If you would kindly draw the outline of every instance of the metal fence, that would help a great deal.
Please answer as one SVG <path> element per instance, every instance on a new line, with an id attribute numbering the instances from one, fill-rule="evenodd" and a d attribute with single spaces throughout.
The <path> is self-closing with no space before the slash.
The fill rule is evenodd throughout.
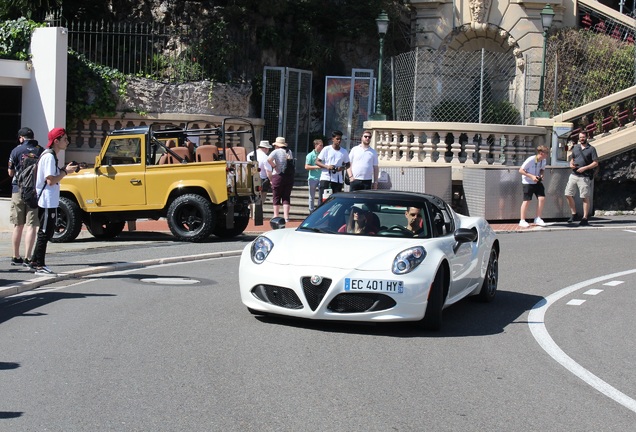
<path id="1" fill-rule="evenodd" d="M 294 154 L 306 154 L 309 150 L 309 145 L 311 121 L 312 89 L 312 75 L 310 71 L 281 67 L 265 67 L 263 73 L 262 117 L 266 120 L 262 138 L 273 142 L 277 136 L 284 136 Z"/>
<path id="2" fill-rule="evenodd" d="M 203 31 L 190 26 L 177 26 L 147 23 L 92 21 L 86 22 L 68 21 L 57 17 L 50 24 L 67 27 L 69 34 L 69 48 L 86 57 L 89 61 L 118 70 L 126 74 L 143 76 L 166 82 L 178 82 L 197 81 L 208 79 L 223 82 L 246 81 L 261 73 L 261 68 L 249 60 L 258 57 L 254 51 L 258 48 L 250 41 L 249 35 L 241 32 L 224 29 L 222 38 L 217 37 L 219 32 Z"/>
<path id="3" fill-rule="evenodd" d="M 517 82 L 524 76 L 517 72 L 514 57 L 508 53 L 499 53 L 482 50 L 469 52 L 459 51 L 432 51 L 424 49 L 417 49 L 392 58 L 386 75 L 390 76 L 393 94 L 393 119 L 405 121 L 436 121 L 507 124 L 522 124 L 521 114 L 514 106 L 523 106 L 523 94 L 517 89 L 524 88 Z"/>
<path id="4" fill-rule="evenodd" d="M 547 44 L 546 65 L 546 76 L 544 92 L 544 108 L 556 115 L 599 99 L 603 97 L 627 88 L 636 84 L 636 45 L 634 44 L 636 28 L 627 26 L 599 13 L 583 4 L 579 4 L 579 29 L 560 29 L 549 36 Z"/>

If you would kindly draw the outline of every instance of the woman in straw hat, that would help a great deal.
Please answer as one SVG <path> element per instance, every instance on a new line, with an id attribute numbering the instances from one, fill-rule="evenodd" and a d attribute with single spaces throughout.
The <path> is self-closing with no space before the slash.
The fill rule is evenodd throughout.
<path id="1" fill-rule="evenodd" d="M 277 137 L 273 144 L 276 149 L 269 154 L 268 162 L 272 168 L 272 179 L 271 179 L 273 199 L 273 213 L 274 217 L 278 217 L 281 203 L 282 203 L 285 222 L 289 220 L 291 191 L 292 191 L 294 179 L 294 171 L 292 167 L 294 163 L 292 152 L 287 149 L 287 144 L 284 137 Z"/>

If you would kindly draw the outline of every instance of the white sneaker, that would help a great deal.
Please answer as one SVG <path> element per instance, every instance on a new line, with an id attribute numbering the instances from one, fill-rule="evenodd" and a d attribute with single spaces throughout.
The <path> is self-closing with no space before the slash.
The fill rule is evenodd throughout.
<path id="1" fill-rule="evenodd" d="M 521 227 L 525 228 L 529 227 L 529 223 L 525 220 L 520 220 L 519 225 Z"/>
<path id="2" fill-rule="evenodd" d="M 546 226 L 546 223 L 539 217 L 538 217 L 534 219 L 534 224 L 540 226 Z"/>

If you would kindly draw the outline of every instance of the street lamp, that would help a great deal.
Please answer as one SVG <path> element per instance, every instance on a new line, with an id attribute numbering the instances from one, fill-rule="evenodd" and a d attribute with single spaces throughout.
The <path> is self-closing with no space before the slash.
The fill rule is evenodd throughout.
<path id="1" fill-rule="evenodd" d="M 551 26 L 555 13 L 550 4 L 546 4 L 540 13 L 543 30 L 543 44 L 542 67 L 542 71 L 540 83 L 539 96 L 537 110 L 531 112 L 531 117 L 541 117 L 548 118 L 551 114 L 548 112 L 543 110 L 544 100 L 544 92 L 545 70 L 547 42 L 547 37 L 548 31 Z"/>
<path id="2" fill-rule="evenodd" d="M 375 112 L 368 118 L 371 120 L 386 120 L 386 115 L 382 114 L 381 104 L 382 86 L 383 51 L 384 42 L 384 38 L 387 32 L 389 23 L 389 19 L 385 11 L 382 11 L 376 20 L 380 44 L 379 47 L 379 59 L 377 84 Z"/>

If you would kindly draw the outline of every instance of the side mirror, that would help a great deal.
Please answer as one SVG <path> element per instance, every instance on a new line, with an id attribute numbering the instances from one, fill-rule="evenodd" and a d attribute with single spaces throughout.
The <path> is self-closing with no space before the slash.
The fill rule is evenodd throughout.
<path id="1" fill-rule="evenodd" d="M 285 219 L 282 217 L 275 217 L 270 220 L 270 225 L 273 230 L 282 229 L 286 228 L 285 227 Z"/>
<path id="2" fill-rule="evenodd" d="M 473 242 L 473 241 L 477 240 L 477 233 L 475 229 L 460 228 L 455 231 L 454 236 L 455 240 L 459 243 Z"/>

